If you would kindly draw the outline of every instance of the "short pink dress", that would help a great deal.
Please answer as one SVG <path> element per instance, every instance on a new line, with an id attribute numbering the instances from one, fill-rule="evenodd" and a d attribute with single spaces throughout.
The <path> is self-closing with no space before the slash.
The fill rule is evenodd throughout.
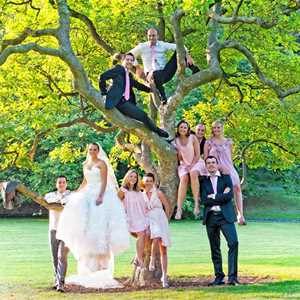
<path id="1" fill-rule="evenodd" d="M 205 142 L 209 145 L 208 150 L 209 148 L 208 155 L 214 156 L 218 159 L 218 163 L 221 171 L 225 173 L 229 173 L 232 180 L 233 186 L 237 186 L 240 185 L 240 181 L 239 176 L 233 164 L 232 159 L 231 151 L 231 147 L 233 143 L 231 139 L 229 138 L 225 139 L 224 143 L 220 144 L 216 143 L 213 138 L 210 139 Z"/>
<path id="2" fill-rule="evenodd" d="M 149 227 L 149 222 L 147 216 L 147 208 L 146 204 L 144 200 L 143 193 L 140 191 L 130 191 L 123 187 L 121 187 L 121 191 L 125 194 L 123 201 L 126 214 L 127 218 L 128 227 L 130 232 L 133 233 L 141 232 L 145 230 Z"/>
<path id="3" fill-rule="evenodd" d="M 150 200 L 144 190 L 143 194 L 144 198 L 147 208 L 147 216 L 149 221 L 150 229 L 150 238 L 152 239 L 157 238 L 161 238 L 163 246 L 168 247 L 171 245 L 168 220 L 163 208 L 162 204 L 158 196 L 156 187 L 151 190 L 151 195 Z"/>
<path id="4" fill-rule="evenodd" d="M 194 158 L 195 153 L 193 143 L 194 135 L 191 134 L 188 138 L 188 141 L 186 145 L 182 145 L 179 138 L 175 138 L 175 144 L 176 148 L 180 153 L 182 157 L 182 159 L 178 167 L 178 175 L 180 178 L 185 175 L 190 174 L 188 173 L 194 171 L 198 171 L 199 175 L 204 176 L 208 175 L 207 169 L 206 169 L 204 160 L 201 157 L 199 160 L 192 168 L 189 172 L 185 167 L 189 166 L 192 162 Z"/>

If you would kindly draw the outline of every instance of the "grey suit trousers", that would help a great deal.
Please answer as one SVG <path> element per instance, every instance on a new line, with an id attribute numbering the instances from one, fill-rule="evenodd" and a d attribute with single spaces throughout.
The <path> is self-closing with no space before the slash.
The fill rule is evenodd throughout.
<path id="1" fill-rule="evenodd" d="M 56 230 L 53 230 L 49 231 L 49 242 L 51 250 L 53 267 L 55 279 L 55 285 L 62 284 L 64 284 L 66 272 L 67 270 L 67 258 L 69 250 L 68 249 L 65 245 L 63 241 L 56 239 Z"/>

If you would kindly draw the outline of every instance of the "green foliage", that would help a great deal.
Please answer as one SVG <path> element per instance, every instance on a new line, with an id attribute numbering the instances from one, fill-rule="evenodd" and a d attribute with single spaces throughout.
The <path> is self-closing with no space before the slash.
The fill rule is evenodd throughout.
<path id="1" fill-rule="evenodd" d="M 77 125 L 72 129 L 53 130 L 56 125 L 72 120 L 81 115 L 83 109 L 90 120 L 103 122 L 102 115 L 78 96 L 63 96 L 61 92 L 69 92 L 73 90 L 72 75 L 68 67 L 58 59 L 30 52 L 11 56 L 0 69 L 0 163 L 1 177 L 11 176 L 15 170 L 27 183 L 32 174 L 48 179 L 33 179 L 31 186 L 43 186 L 42 190 L 49 188 L 52 177 L 59 172 L 66 170 L 70 171 L 77 185 L 80 175 L 80 163 L 84 158 L 84 150 L 87 143 L 94 140 L 101 141 L 108 152 L 112 150 L 111 155 L 116 168 L 121 167 L 119 177 L 127 167 L 137 164 L 131 156 L 115 146 L 111 134 L 100 135 L 83 125 Z M 225 120 L 226 135 L 234 139 L 234 157 L 237 157 L 236 164 L 240 162 L 238 155 L 250 143 L 257 140 L 263 140 L 267 142 L 254 143 L 245 153 L 246 164 L 251 168 L 265 167 L 272 170 L 288 169 L 299 163 L 300 143 L 300 95 L 289 96 L 282 104 L 270 89 L 265 88 L 254 74 L 246 58 L 235 50 L 222 50 L 221 55 L 221 66 L 228 75 L 231 86 L 224 80 L 202 86 L 189 94 L 178 107 L 176 121 L 185 117 L 194 127 L 200 120 L 208 125 L 207 134 L 209 136 L 211 122 L 218 118 Z M 275 80 L 284 88 L 289 88 L 299 83 L 300 61 L 299 44 L 296 40 L 295 29 L 300 27 L 300 17 L 295 12 L 287 16 L 281 14 L 283 5 L 291 5 L 292 1 L 257 1 L 244 1 L 238 15 L 258 16 L 271 22 L 276 16 L 279 25 L 267 30 L 254 25 L 227 25 L 220 27 L 219 36 L 221 40 L 234 39 L 249 48 L 266 76 Z M 89 17 L 104 40 L 117 51 L 127 51 L 146 38 L 145 34 L 146 28 L 159 25 L 159 14 L 156 0 L 128 0 L 79 1 L 68 1 L 69 6 Z M 163 2 L 163 11 L 166 23 L 166 40 L 172 40 L 170 18 L 175 9 L 180 7 L 186 10 L 186 15 L 182 20 L 182 30 L 194 29 L 192 33 L 186 36 L 184 40 L 196 63 L 203 69 L 207 67 L 206 55 L 207 41 L 209 30 L 206 24 L 208 7 L 215 1 L 183 0 L 185 1 L 169 0 Z M 59 23 L 56 9 L 51 6 L 50 1 L 34 1 L 34 6 L 40 8 L 39 12 L 28 5 L 14 5 L 2 0 L 0 4 L 2 8 L 0 20 L 0 40 L 15 38 L 28 27 L 32 29 L 53 28 Z M 79 19 L 71 18 L 71 40 L 75 53 L 83 64 L 92 83 L 97 87 L 99 74 L 110 66 L 110 55 L 97 45 L 92 38 L 86 26 Z M 36 135 L 47 131 L 39 146 L 35 161 L 29 160 L 29 154 Z M 57 47 L 56 39 L 44 36 L 38 38 L 39 45 Z M 231 15 L 238 1 L 223 1 L 224 15 Z M 169 94 L 176 88 L 176 78 L 166 87 Z M 29 37 L 22 43 L 36 41 L 36 38 Z M 243 94 L 242 98 L 234 84 L 238 85 Z M 45 172 L 53 172 L 49 177 Z"/>

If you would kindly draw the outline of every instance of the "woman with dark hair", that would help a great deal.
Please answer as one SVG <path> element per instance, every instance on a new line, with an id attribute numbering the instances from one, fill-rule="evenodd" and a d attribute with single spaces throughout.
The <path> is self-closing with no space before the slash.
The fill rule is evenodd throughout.
<path id="1" fill-rule="evenodd" d="M 203 123 L 199 123 L 195 128 L 195 134 L 198 139 L 200 147 L 200 155 L 202 159 L 204 155 L 204 148 L 206 140 L 205 134 L 206 128 L 204 124 Z"/>
<path id="2" fill-rule="evenodd" d="M 120 202 L 117 194 L 118 184 L 111 165 L 106 154 L 100 145 L 96 143 L 92 143 L 88 145 L 86 161 L 83 164 L 83 173 L 84 177 L 82 183 L 77 191 L 69 194 L 64 200 L 66 204 L 61 214 L 57 228 L 56 238 L 64 242 L 66 247 L 70 249 L 77 262 L 77 274 L 66 278 L 67 283 L 83 286 L 87 288 L 119 288 L 123 286 L 113 278 L 114 262 L 114 255 L 122 252 L 129 247 L 129 237 L 124 208 Z M 63 291 L 63 282 L 60 283 L 59 291 Z"/>
<path id="3" fill-rule="evenodd" d="M 199 198 L 200 190 L 199 179 L 199 175 L 205 175 L 207 172 L 203 160 L 200 160 L 200 149 L 199 142 L 196 136 L 191 133 L 190 126 L 188 122 L 183 120 L 178 123 L 175 141 L 175 146 L 177 150 L 179 163 L 178 170 L 178 174 L 180 181 L 178 191 L 177 208 L 177 212 L 174 219 L 180 220 L 182 217 L 182 208 L 184 200 L 186 196 L 189 181 L 190 179 L 192 192 L 195 204 L 194 209 L 194 214 L 196 217 L 199 213 Z"/>
<path id="4" fill-rule="evenodd" d="M 168 219 L 171 215 L 171 209 L 170 204 L 164 193 L 159 190 L 156 186 L 155 178 L 152 173 L 146 173 L 143 178 L 143 183 L 144 189 L 143 194 L 144 198 L 147 208 L 147 216 L 149 220 L 150 234 L 150 238 L 152 242 L 151 249 L 151 255 L 149 265 L 149 270 L 154 272 L 155 268 L 155 264 L 156 250 L 158 247 L 160 251 L 160 258 L 162 269 L 162 275 L 161 279 L 164 289 L 169 287 L 167 276 L 167 269 L 168 263 L 167 248 L 171 245 L 169 229 Z"/>
<path id="5" fill-rule="evenodd" d="M 133 88 L 149 93 L 151 89 L 135 80 L 130 72 L 133 68 L 133 64 L 135 59 L 133 53 L 126 53 L 122 58 L 122 65 L 118 64 L 100 75 L 99 84 L 102 96 L 105 96 L 105 109 L 109 110 L 115 107 L 124 115 L 141 122 L 149 129 L 162 137 L 168 138 L 169 134 L 164 130 L 157 127 L 155 123 L 151 120 L 145 112 L 136 105 L 136 99 Z M 108 89 L 107 85 L 107 81 L 112 79 L 112 83 Z"/>

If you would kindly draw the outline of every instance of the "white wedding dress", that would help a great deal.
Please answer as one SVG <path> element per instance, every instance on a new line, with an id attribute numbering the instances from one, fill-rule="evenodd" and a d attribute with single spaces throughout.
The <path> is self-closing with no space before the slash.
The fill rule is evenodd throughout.
<path id="1" fill-rule="evenodd" d="M 94 166 L 90 169 L 84 168 L 84 175 L 87 181 L 87 185 L 81 190 L 68 195 L 66 204 L 60 218 L 57 231 L 57 239 L 63 240 L 74 256 L 77 261 L 77 270 L 78 274 L 66 278 L 66 283 L 70 283 L 83 286 L 89 288 L 119 288 L 123 286 L 113 278 L 114 266 L 114 255 L 122 252 L 129 247 L 129 236 L 124 209 L 117 195 L 116 188 L 112 185 L 108 184 L 103 198 L 103 203 L 97 206 L 96 201 L 100 191 L 101 183 L 100 169 Z"/>

